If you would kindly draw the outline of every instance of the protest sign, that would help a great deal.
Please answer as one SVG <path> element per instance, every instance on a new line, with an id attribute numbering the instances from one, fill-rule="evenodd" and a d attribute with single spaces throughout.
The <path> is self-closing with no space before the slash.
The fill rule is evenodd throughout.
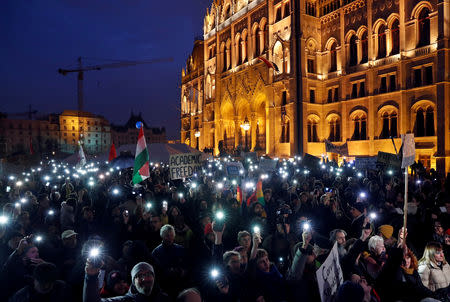
<path id="1" fill-rule="evenodd" d="M 228 176 L 239 176 L 240 174 L 239 170 L 244 170 L 243 164 L 240 162 L 229 162 L 225 164 L 226 171 Z"/>
<path id="2" fill-rule="evenodd" d="M 377 162 L 385 164 L 386 166 L 390 166 L 396 168 L 400 168 L 401 164 L 401 161 L 396 154 L 388 153 L 379 151 L 378 154 L 377 158 Z"/>
<path id="3" fill-rule="evenodd" d="M 255 152 L 242 152 L 241 155 L 241 157 L 245 159 L 245 163 L 246 162 L 249 160 L 254 163 L 257 162 L 257 153 Z"/>
<path id="4" fill-rule="evenodd" d="M 195 172 L 201 168 L 201 153 L 183 153 L 181 154 L 176 154 L 170 155 L 169 164 L 170 172 L 170 176 L 172 180 L 192 177 Z"/>
<path id="5" fill-rule="evenodd" d="M 277 165 L 277 161 L 272 159 L 262 158 L 261 159 L 259 163 L 259 169 L 262 171 L 267 172 L 271 172 L 275 170 Z"/>
<path id="6" fill-rule="evenodd" d="M 305 153 L 302 161 L 305 167 L 307 167 L 310 169 L 317 169 L 319 166 L 321 159 L 317 157 L 307 153 Z"/>
<path id="7" fill-rule="evenodd" d="M 321 267 L 317 270 L 316 275 L 318 283 L 321 299 L 322 302 L 329 302 L 334 301 L 337 291 L 339 287 L 343 282 L 343 275 L 339 261 L 339 256 L 336 242 L 333 247 L 329 255 Z"/>
<path id="8" fill-rule="evenodd" d="M 376 167 L 377 157 L 356 157 L 354 161 L 355 168 L 358 169 L 362 170 L 365 169 L 376 169 Z"/>

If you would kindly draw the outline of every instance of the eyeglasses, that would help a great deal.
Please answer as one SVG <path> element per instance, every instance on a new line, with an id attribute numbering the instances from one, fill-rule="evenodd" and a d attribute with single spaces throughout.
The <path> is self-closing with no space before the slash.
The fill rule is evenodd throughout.
<path id="1" fill-rule="evenodd" d="M 137 274 L 137 275 L 134 277 L 139 279 L 141 280 L 152 277 L 153 275 L 153 273 L 149 271 L 148 272 L 142 273 Z"/>
<path id="2" fill-rule="evenodd" d="M 441 251 L 435 251 L 436 256 L 437 255 L 444 254 L 443 250 L 439 250 Z"/>

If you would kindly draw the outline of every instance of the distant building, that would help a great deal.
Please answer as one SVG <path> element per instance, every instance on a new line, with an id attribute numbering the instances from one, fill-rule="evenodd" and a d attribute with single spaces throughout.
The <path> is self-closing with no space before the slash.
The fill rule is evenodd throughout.
<path id="1" fill-rule="evenodd" d="M 142 117 L 140 112 L 137 116 L 131 113 L 130 117 L 125 125 L 121 126 L 117 125 L 111 125 L 111 132 L 112 142 L 114 142 L 115 146 L 118 147 L 122 145 L 132 144 L 136 144 L 139 132 L 139 129 L 136 128 L 136 123 L 140 121 L 144 124 L 144 134 L 146 138 L 146 143 L 163 143 L 167 142 L 166 135 L 166 131 L 164 127 L 149 127 Z"/>
<path id="2" fill-rule="evenodd" d="M 204 17 L 204 33 L 202 41 L 195 41 L 193 50 L 182 73 L 181 88 L 181 142 L 200 149 L 213 148 L 216 155 L 221 148 L 232 152 L 240 146 L 259 153 L 279 157 L 307 153 L 320 156 L 326 152 L 324 141 L 329 140 L 338 145 L 347 143 L 350 157 L 376 156 L 379 151 L 395 153 L 391 136 L 399 149 L 401 143 L 400 134 L 411 132 L 415 134 L 416 158 L 428 168 L 436 168 L 439 173 L 450 172 L 450 82 L 449 74 L 450 38 L 449 1 L 386 0 L 215 0 Z M 328 154 L 336 160 L 337 154 Z"/>
<path id="3" fill-rule="evenodd" d="M 109 122 L 104 117 L 87 112 L 74 110 L 66 110 L 59 116 L 60 132 L 59 140 L 61 151 L 71 153 L 75 152 L 79 140 L 83 147 L 85 152 L 90 153 L 101 153 L 107 151 L 111 145 L 111 131 Z"/>
<path id="4" fill-rule="evenodd" d="M 60 114 L 51 114 L 43 118 L 33 120 L 31 119 L 18 119 L 8 118 L 7 114 L 0 114 L 0 156 L 6 156 L 18 153 L 29 153 L 31 143 L 35 152 L 42 153 L 57 151 L 72 153 L 77 150 L 78 140 L 82 144 L 86 153 L 94 154 L 104 152 L 110 149 L 111 141 L 111 133 L 110 124 L 104 117 L 87 112 L 72 110 L 66 110 Z"/>

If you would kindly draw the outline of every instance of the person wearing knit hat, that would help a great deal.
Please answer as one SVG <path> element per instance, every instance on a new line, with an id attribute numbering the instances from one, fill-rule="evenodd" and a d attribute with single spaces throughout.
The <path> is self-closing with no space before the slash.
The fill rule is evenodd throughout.
<path id="1" fill-rule="evenodd" d="M 394 228 L 390 225 L 381 225 L 378 229 L 378 235 L 382 237 L 384 239 L 384 243 L 387 248 L 393 247 L 397 241 L 395 237 L 392 236 L 394 231 Z"/>
<path id="2" fill-rule="evenodd" d="M 360 284 L 349 281 L 345 281 L 338 289 L 338 291 L 336 297 L 336 301 L 339 302 L 363 302 L 365 294 L 364 295 L 364 290 Z"/>
<path id="3" fill-rule="evenodd" d="M 101 297 L 105 298 L 110 297 L 118 296 L 126 294 L 129 288 L 129 285 L 127 284 L 125 275 L 121 272 L 116 270 L 110 272 L 107 277 L 106 282 L 100 293 Z"/>
<path id="4" fill-rule="evenodd" d="M 113 298 L 114 302 L 142 302 L 147 301 L 164 302 L 169 301 L 168 295 L 163 292 L 154 284 L 155 280 L 155 274 L 153 266 L 146 262 L 140 262 L 133 267 L 131 271 L 132 286 L 131 286 L 126 294 L 122 296 L 117 296 Z M 86 275 L 84 283 L 83 298 L 83 302 L 108 302 L 112 300 L 109 298 L 100 298 L 97 286 L 98 282 L 99 268 L 94 266 L 94 264 L 88 259 L 86 263 L 85 270 Z"/>

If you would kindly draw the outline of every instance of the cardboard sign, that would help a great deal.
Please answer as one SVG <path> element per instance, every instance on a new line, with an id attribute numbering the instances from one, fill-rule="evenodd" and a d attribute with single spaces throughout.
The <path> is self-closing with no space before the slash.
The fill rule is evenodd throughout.
<path id="1" fill-rule="evenodd" d="M 396 154 L 388 153 L 379 151 L 378 154 L 377 158 L 377 162 L 382 163 L 388 166 L 397 167 L 399 168 L 401 166 L 401 162 L 399 158 L 398 158 Z"/>
<path id="2" fill-rule="evenodd" d="M 333 247 L 329 255 L 325 261 L 320 268 L 316 271 L 316 275 L 318 283 L 321 299 L 322 302 L 328 302 L 335 301 L 335 297 L 339 286 L 343 283 L 344 279 L 339 260 L 339 256 L 336 242 Z"/>
<path id="3" fill-rule="evenodd" d="M 226 172 L 228 176 L 238 176 L 240 175 L 239 171 L 242 170 L 244 170 L 243 164 L 240 162 L 227 162 L 225 166 Z"/>
<path id="4" fill-rule="evenodd" d="M 275 170 L 276 170 L 277 163 L 278 161 L 276 160 L 264 158 L 261 158 L 261 159 L 259 163 L 259 169 L 262 171 L 267 172 L 271 172 Z"/>
<path id="5" fill-rule="evenodd" d="M 170 175 L 172 180 L 192 177 L 194 173 L 201 169 L 201 153 L 184 153 L 180 154 L 176 154 L 170 155 L 169 163 Z"/>
<path id="6" fill-rule="evenodd" d="M 376 169 L 376 167 L 377 157 L 357 157 L 356 159 L 355 157 L 354 164 L 356 169 L 364 170 L 365 169 Z"/>

